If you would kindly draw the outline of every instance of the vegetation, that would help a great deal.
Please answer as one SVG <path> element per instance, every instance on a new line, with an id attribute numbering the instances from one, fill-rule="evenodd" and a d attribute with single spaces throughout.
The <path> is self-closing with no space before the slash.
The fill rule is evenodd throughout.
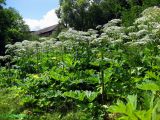
<path id="1" fill-rule="evenodd" d="M 160 120 L 160 81 L 160 23 L 160 8 L 156 7 L 150 7 L 142 12 L 141 16 L 135 20 L 132 26 L 123 26 L 121 19 L 113 19 L 101 27 L 97 27 L 98 30 L 90 29 L 85 32 L 83 31 L 77 31 L 70 28 L 68 31 L 62 32 L 59 34 L 57 39 L 53 38 L 39 38 L 39 41 L 24 41 L 6 45 L 6 55 L 0 57 L 1 64 L 5 63 L 5 67 L 0 67 L 0 119 L 7 120 L 38 120 L 36 119 L 45 120 L 109 120 L 113 119 L 122 120 Z"/>
<path id="2" fill-rule="evenodd" d="M 5 45 L 9 44 L 7 43 L 12 43 L 19 42 L 25 39 L 28 39 L 29 37 L 29 29 L 27 25 L 25 25 L 25 24 L 22 17 L 20 15 L 14 8 L 6 8 L 4 7 L 5 3 L 5 0 L 0 0 L 0 55 L 5 55 Z"/>
<path id="3" fill-rule="evenodd" d="M 158 5 L 160 4 L 160 1 L 158 0 L 60 0 L 60 7 L 57 11 L 57 14 L 60 19 L 61 19 L 61 23 L 62 23 L 67 27 L 72 27 L 77 30 L 84 30 L 86 31 L 91 28 L 95 29 L 98 25 L 102 25 L 113 19 L 117 19 L 121 18 L 122 19 L 122 23 L 126 26 L 131 26 L 134 21 L 139 16 L 142 11 L 148 7 Z"/>
<path id="4" fill-rule="evenodd" d="M 49 37 L 30 36 L 28 33 L 28 28 L 24 23 L 21 17 L 15 9 L 11 8 L 4 8 L 5 0 L 0 0 L 0 41 L 1 45 L 0 58 L 0 120 L 160 120 L 160 7 L 148 7 L 160 4 L 158 0 L 127 0 L 94 0 L 90 1 L 84 0 L 61 0 L 59 9 L 56 14 L 61 18 L 61 23 L 68 27 L 68 29 L 59 28 L 56 33 Z M 24 40 L 26 38 L 31 40 Z"/>

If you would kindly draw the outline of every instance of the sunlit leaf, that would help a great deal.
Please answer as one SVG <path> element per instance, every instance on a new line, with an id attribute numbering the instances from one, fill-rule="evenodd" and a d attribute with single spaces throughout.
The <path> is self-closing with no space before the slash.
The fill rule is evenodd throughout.
<path id="1" fill-rule="evenodd" d="M 160 90 L 160 85 L 159 87 L 156 83 L 150 82 L 149 83 L 145 83 L 139 84 L 137 86 L 138 89 L 145 90 L 157 91 Z"/>

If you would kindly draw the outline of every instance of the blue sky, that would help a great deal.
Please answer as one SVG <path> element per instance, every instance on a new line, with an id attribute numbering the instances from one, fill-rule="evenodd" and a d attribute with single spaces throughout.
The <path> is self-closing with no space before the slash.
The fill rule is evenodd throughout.
<path id="1" fill-rule="evenodd" d="M 55 11 L 59 6 L 59 0 L 6 0 L 6 3 L 8 7 L 14 7 L 21 15 L 24 19 L 25 23 L 29 25 L 31 30 L 36 30 L 44 28 L 54 24 L 57 24 L 58 22 L 58 18 L 56 16 Z"/>

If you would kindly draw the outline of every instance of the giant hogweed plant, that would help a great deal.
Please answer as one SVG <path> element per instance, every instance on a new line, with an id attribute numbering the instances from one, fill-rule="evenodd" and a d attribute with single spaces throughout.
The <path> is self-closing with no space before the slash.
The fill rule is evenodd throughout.
<path id="1" fill-rule="evenodd" d="M 160 101 L 159 99 L 157 100 L 154 99 L 154 95 L 150 97 L 152 98 L 150 99 L 151 98 L 147 98 L 150 100 L 148 104 L 149 108 L 143 108 L 143 109 L 139 107 L 140 105 L 138 104 L 137 95 L 130 95 L 128 96 L 127 97 L 127 101 L 126 99 L 127 103 L 126 104 L 123 102 L 119 100 L 117 101 L 116 105 L 113 105 L 109 107 L 108 111 L 112 113 L 114 113 L 114 115 L 110 115 L 115 118 L 113 119 L 122 120 L 159 120 L 160 118 L 160 114 L 159 109 L 160 105 Z M 144 103 L 146 102 L 144 101 L 143 101 Z"/>
<path id="2" fill-rule="evenodd" d="M 140 83 L 135 86 L 140 90 L 141 90 L 141 93 L 137 92 L 139 96 L 135 95 L 128 95 L 126 101 L 127 102 L 124 102 L 120 100 L 118 100 L 116 104 L 109 107 L 108 111 L 112 113 L 110 116 L 115 119 L 122 120 L 129 120 L 127 119 L 136 120 L 159 120 L 160 118 L 160 110 L 159 112 L 160 106 L 160 97 L 159 93 L 160 87 L 159 82 L 160 78 L 159 73 L 155 72 L 148 71 L 143 79 L 145 79 Z"/>
<path id="3" fill-rule="evenodd" d="M 6 49 L 6 54 L 8 54 L 13 58 L 12 61 L 13 63 L 17 63 L 15 64 L 20 67 L 21 71 L 25 73 L 36 73 L 41 72 L 46 70 L 46 68 L 47 67 L 49 67 L 50 66 L 46 64 L 48 63 L 49 64 L 52 62 L 47 60 L 48 56 L 53 56 L 50 54 L 54 54 L 54 52 L 52 52 L 54 48 L 52 45 L 53 44 L 56 42 L 54 39 L 50 39 L 43 42 L 31 41 L 24 40 L 24 41 L 20 43 L 21 42 L 16 43 L 13 45 L 6 45 L 7 51 Z M 44 69 L 45 69 L 45 70 L 41 70 Z"/>
<path id="4" fill-rule="evenodd" d="M 159 8 L 155 7 L 146 10 L 142 13 L 142 17 L 138 18 L 132 26 L 126 27 L 121 26 L 121 20 L 117 19 L 112 20 L 106 24 L 101 29 L 95 30 L 91 29 L 85 32 L 71 29 L 58 35 L 58 39 L 52 39 L 48 40 L 45 38 L 38 42 L 36 41 L 24 41 L 21 43 L 17 43 L 13 45 L 7 45 L 7 54 L 14 58 L 10 65 L 14 64 L 18 66 L 14 68 L 19 71 L 19 78 L 23 79 L 23 84 L 19 84 L 22 89 L 26 91 L 22 100 L 20 103 L 26 107 L 32 106 L 45 111 L 54 111 L 56 108 L 63 112 L 63 110 L 69 110 L 73 109 L 86 110 L 87 105 L 87 110 L 93 113 L 94 118 L 100 114 L 104 115 L 105 111 L 103 106 L 107 106 L 116 101 L 117 98 L 122 99 L 126 98 L 128 94 L 137 94 L 138 98 L 143 95 L 142 88 L 147 91 L 146 96 L 151 94 L 154 98 L 152 108 L 154 108 L 160 103 L 156 100 L 159 96 L 159 67 L 160 63 L 159 54 L 160 45 L 159 36 L 159 26 L 160 26 L 158 17 L 159 15 Z M 120 113 L 115 115 L 126 118 L 133 114 L 134 117 L 142 118 L 147 115 L 150 116 L 153 110 L 145 109 L 143 105 L 144 101 L 136 99 L 136 96 L 129 96 L 126 104 L 122 102 L 117 103 L 116 109 L 122 109 L 119 107 L 129 108 L 131 112 L 130 113 Z M 147 112 L 141 111 L 140 107 L 144 108 Z M 152 14 L 146 11 L 153 11 L 154 14 Z M 148 90 L 149 86 L 154 89 Z M 137 101 L 138 106 L 134 105 Z M 114 112 L 113 110 L 109 110 L 109 112 Z M 155 90 L 157 92 L 150 92 Z M 143 113 L 142 116 L 139 114 Z M 121 115 L 125 114 L 125 116 Z"/>
<path id="5" fill-rule="evenodd" d="M 159 37 L 155 34 L 151 33 L 158 28 L 151 28 L 147 26 L 150 23 L 146 21 L 146 22 L 139 24 L 137 23 L 138 19 L 137 19 L 135 23 L 135 26 L 133 26 L 126 28 L 118 26 L 115 25 L 121 20 L 113 20 L 104 26 L 104 30 L 103 28 L 104 33 L 102 33 L 100 37 L 93 39 L 91 39 L 91 43 L 95 46 L 96 46 L 96 50 L 94 48 L 90 48 L 94 51 L 98 51 L 98 55 L 100 51 L 99 59 L 100 58 L 102 62 L 104 59 L 103 50 L 105 54 L 105 55 L 109 55 L 106 57 L 114 59 L 114 63 L 113 61 L 112 64 L 115 64 L 117 59 L 114 58 L 115 52 L 120 52 L 120 56 L 117 57 L 120 59 L 120 63 L 117 63 L 121 66 L 119 67 L 125 68 L 121 71 L 127 71 L 126 76 L 122 76 L 121 80 L 122 79 L 124 82 L 123 78 L 128 78 L 130 82 L 125 85 L 131 84 L 135 85 L 133 80 L 133 77 L 137 76 L 144 77 L 145 72 L 149 69 L 148 68 L 152 69 L 151 66 L 155 66 L 159 65 L 159 64 L 158 60 L 150 59 L 150 55 L 155 56 L 155 54 L 158 58 L 159 52 Z M 101 82 L 103 78 L 103 70 L 101 70 Z M 104 42 L 101 42 L 101 41 L 105 40 L 105 45 Z M 138 81 L 142 78 L 139 78 L 139 80 L 135 82 L 140 82 Z M 98 46 L 100 46 L 99 49 L 97 50 Z M 101 47 L 101 43 L 104 44 Z M 112 76 L 114 78 L 109 78 L 111 79 L 116 79 Z M 155 24 L 159 25 L 158 22 Z M 100 63 L 101 64 L 97 64 L 98 66 L 102 64 Z M 156 7 L 152 9 L 157 9 Z M 78 37 L 76 36 L 75 40 Z M 117 79 L 120 79 L 119 76 Z M 135 92 L 136 88 L 134 87 Z M 124 69 L 128 69 L 128 71 L 126 70 Z M 105 66 L 106 65 L 101 65 L 103 66 Z M 147 24 L 147 25 L 144 24 L 148 23 Z M 104 51 L 103 49 L 104 46 Z M 127 75 L 129 74 L 130 76 Z"/>

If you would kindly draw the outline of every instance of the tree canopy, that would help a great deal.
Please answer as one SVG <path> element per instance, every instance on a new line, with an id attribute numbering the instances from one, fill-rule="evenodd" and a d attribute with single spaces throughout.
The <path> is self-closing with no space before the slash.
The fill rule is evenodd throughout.
<path id="1" fill-rule="evenodd" d="M 28 38 L 29 34 L 29 27 L 24 23 L 23 19 L 19 13 L 13 8 L 4 8 L 5 2 L 5 0 L 0 0 L 0 47 L 1 45 L 0 50 L 0 55 L 4 55 L 5 53 L 5 45 L 8 43 L 13 43 L 21 41 L 26 38 Z"/>
<path id="2" fill-rule="evenodd" d="M 158 0 L 113 0 L 60 0 L 60 8 L 57 10 L 57 14 L 60 19 L 61 19 L 61 23 L 62 23 L 67 27 L 72 27 L 77 30 L 86 30 L 90 28 L 94 28 L 98 25 L 102 25 L 106 23 L 112 19 L 121 18 L 122 18 L 124 24 L 128 26 L 132 24 L 134 20 L 138 17 L 142 11 L 148 7 L 160 4 L 160 1 Z"/>

